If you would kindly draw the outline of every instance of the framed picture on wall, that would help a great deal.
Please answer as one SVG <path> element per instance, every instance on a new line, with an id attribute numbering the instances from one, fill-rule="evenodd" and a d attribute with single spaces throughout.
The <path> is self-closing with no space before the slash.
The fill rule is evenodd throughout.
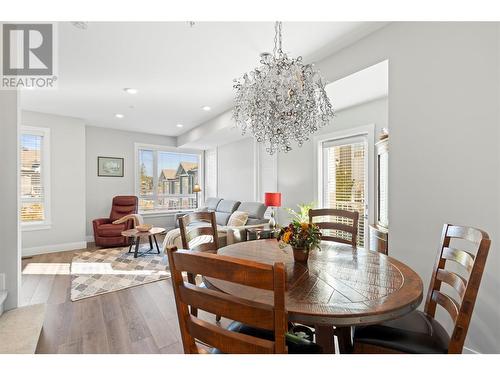
<path id="1" fill-rule="evenodd" d="M 124 177 L 124 158 L 108 157 L 104 157 L 98 156 L 98 176 L 107 177 Z"/>

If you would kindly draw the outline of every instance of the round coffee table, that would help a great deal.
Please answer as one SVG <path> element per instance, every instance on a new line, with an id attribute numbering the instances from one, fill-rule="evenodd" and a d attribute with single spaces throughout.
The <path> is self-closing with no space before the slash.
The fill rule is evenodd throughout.
<path id="1" fill-rule="evenodd" d="M 134 258 L 145 255 L 149 253 L 153 250 L 153 239 L 157 250 L 157 254 L 160 254 L 160 251 L 156 237 L 157 234 L 161 234 L 165 232 L 165 228 L 154 227 L 147 231 L 140 231 L 136 229 L 130 229 L 122 232 L 121 235 L 125 237 L 132 238 L 133 240 L 129 247 L 129 253 L 132 253 L 132 248 L 135 244 Z M 140 241 L 142 237 L 148 237 L 150 246 L 150 250 L 143 252 L 139 252 Z"/>

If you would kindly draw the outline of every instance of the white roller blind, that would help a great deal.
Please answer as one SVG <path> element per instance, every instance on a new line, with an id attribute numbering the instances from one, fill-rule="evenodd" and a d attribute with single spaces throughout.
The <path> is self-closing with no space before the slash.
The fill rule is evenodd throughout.
<path id="1" fill-rule="evenodd" d="M 48 142 L 48 131 L 40 130 L 34 128 L 24 129 L 21 134 L 20 147 L 20 176 L 21 200 L 20 219 L 22 223 L 39 223 L 47 220 L 47 177 L 48 165 L 45 164 L 49 161 L 48 155 L 43 154 L 49 151 L 46 142 Z"/>
<path id="2" fill-rule="evenodd" d="M 365 208 L 366 152 L 366 143 L 362 137 L 346 139 L 324 143 L 324 184 L 323 199 L 325 208 L 331 208 L 355 211 L 359 211 L 358 232 L 358 246 L 363 247 L 364 243 L 365 225 L 364 220 Z M 337 218 L 338 222 L 349 221 L 346 219 L 342 220 Z M 344 235 L 340 232 L 335 235 Z M 347 234 L 345 239 L 349 239 Z"/>

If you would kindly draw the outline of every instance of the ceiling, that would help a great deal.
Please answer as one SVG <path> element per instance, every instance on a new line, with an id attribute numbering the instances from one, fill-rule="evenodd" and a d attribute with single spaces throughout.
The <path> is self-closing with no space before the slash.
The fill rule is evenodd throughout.
<path id="1" fill-rule="evenodd" d="M 232 107 L 233 94 L 232 81 L 258 65 L 259 53 L 273 49 L 274 24 L 270 22 L 202 22 L 191 25 L 187 22 L 144 23 L 130 22 L 125 23 L 105 22 L 88 23 L 87 29 L 80 29 L 67 22 L 58 23 L 58 46 L 57 50 L 58 84 L 56 89 L 45 89 L 23 90 L 21 97 L 22 109 L 56 114 L 86 119 L 88 125 L 172 136 L 177 136 L 199 125 Z M 283 26 L 283 49 L 293 56 L 302 55 L 307 62 L 317 61 L 382 27 L 384 23 L 356 22 L 285 22 Z M 134 95 L 124 92 L 123 88 L 135 88 L 139 92 Z M 210 106 L 212 111 L 203 111 L 202 106 Z M 116 113 L 124 114 L 123 118 L 115 118 Z M 184 124 L 181 129 L 176 124 Z"/>
<path id="2" fill-rule="evenodd" d="M 326 92 L 337 112 L 358 105 L 388 96 L 388 59 L 326 85 Z M 179 146 L 187 148 L 200 149 L 210 149 L 228 143 L 234 142 L 242 139 L 241 129 L 236 127 L 228 121 L 227 126 L 211 132 L 202 134 L 197 138 Z M 335 117 L 332 121 L 332 127 L 335 123 Z M 245 137 L 251 136 L 248 132 Z"/>

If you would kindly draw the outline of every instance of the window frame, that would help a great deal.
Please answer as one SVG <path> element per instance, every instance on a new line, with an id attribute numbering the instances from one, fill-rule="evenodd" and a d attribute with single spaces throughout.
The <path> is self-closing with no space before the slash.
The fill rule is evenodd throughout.
<path id="1" fill-rule="evenodd" d="M 365 165 L 367 176 L 365 183 L 367 195 L 366 198 L 368 202 L 365 207 L 365 214 L 366 216 L 364 245 L 367 249 L 370 240 L 368 226 L 376 221 L 375 184 L 375 134 L 376 125 L 374 123 L 366 125 L 359 126 L 313 136 L 314 158 L 315 173 L 314 184 L 314 200 L 318 205 L 318 207 L 323 207 L 323 194 L 324 188 L 323 184 L 324 178 L 324 160 L 323 144 L 331 142 L 332 146 L 336 142 L 342 143 L 344 139 L 349 138 L 353 139 L 356 137 L 366 137 L 367 145 L 367 155 Z M 360 217 L 360 221 L 365 219 Z"/>
<path id="2" fill-rule="evenodd" d="M 205 188 L 204 173 L 204 150 L 186 149 L 180 149 L 176 147 L 141 143 L 134 143 L 134 188 L 135 194 L 140 200 L 140 185 L 139 178 L 140 174 L 139 169 L 139 150 L 149 150 L 153 151 L 153 200 L 156 202 L 158 198 L 158 160 L 157 153 L 162 151 L 179 154 L 194 155 L 192 154 L 198 155 L 198 184 L 204 188 L 198 194 L 197 204 L 199 208 L 200 202 L 204 201 Z M 139 213 L 144 216 L 162 216 L 174 214 L 180 212 L 190 212 L 195 210 L 193 209 L 180 210 L 156 209 L 144 211 L 139 210 Z"/>
<path id="3" fill-rule="evenodd" d="M 21 189 L 21 137 L 25 134 L 40 136 L 42 137 L 41 155 L 41 163 L 42 173 L 41 180 L 44 194 L 42 199 L 44 210 L 44 221 L 23 222 L 20 215 L 19 220 L 22 231 L 46 230 L 51 228 L 52 224 L 51 219 L 51 189 L 50 185 L 51 179 L 51 165 L 50 142 L 50 128 L 42 127 L 26 126 L 22 125 L 19 137 L 19 167 L 18 171 L 19 177 L 19 200 L 20 204 L 19 211 L 23 202 L 29 202 L 30 200 L 22 197 L 20 189 Z"/>

